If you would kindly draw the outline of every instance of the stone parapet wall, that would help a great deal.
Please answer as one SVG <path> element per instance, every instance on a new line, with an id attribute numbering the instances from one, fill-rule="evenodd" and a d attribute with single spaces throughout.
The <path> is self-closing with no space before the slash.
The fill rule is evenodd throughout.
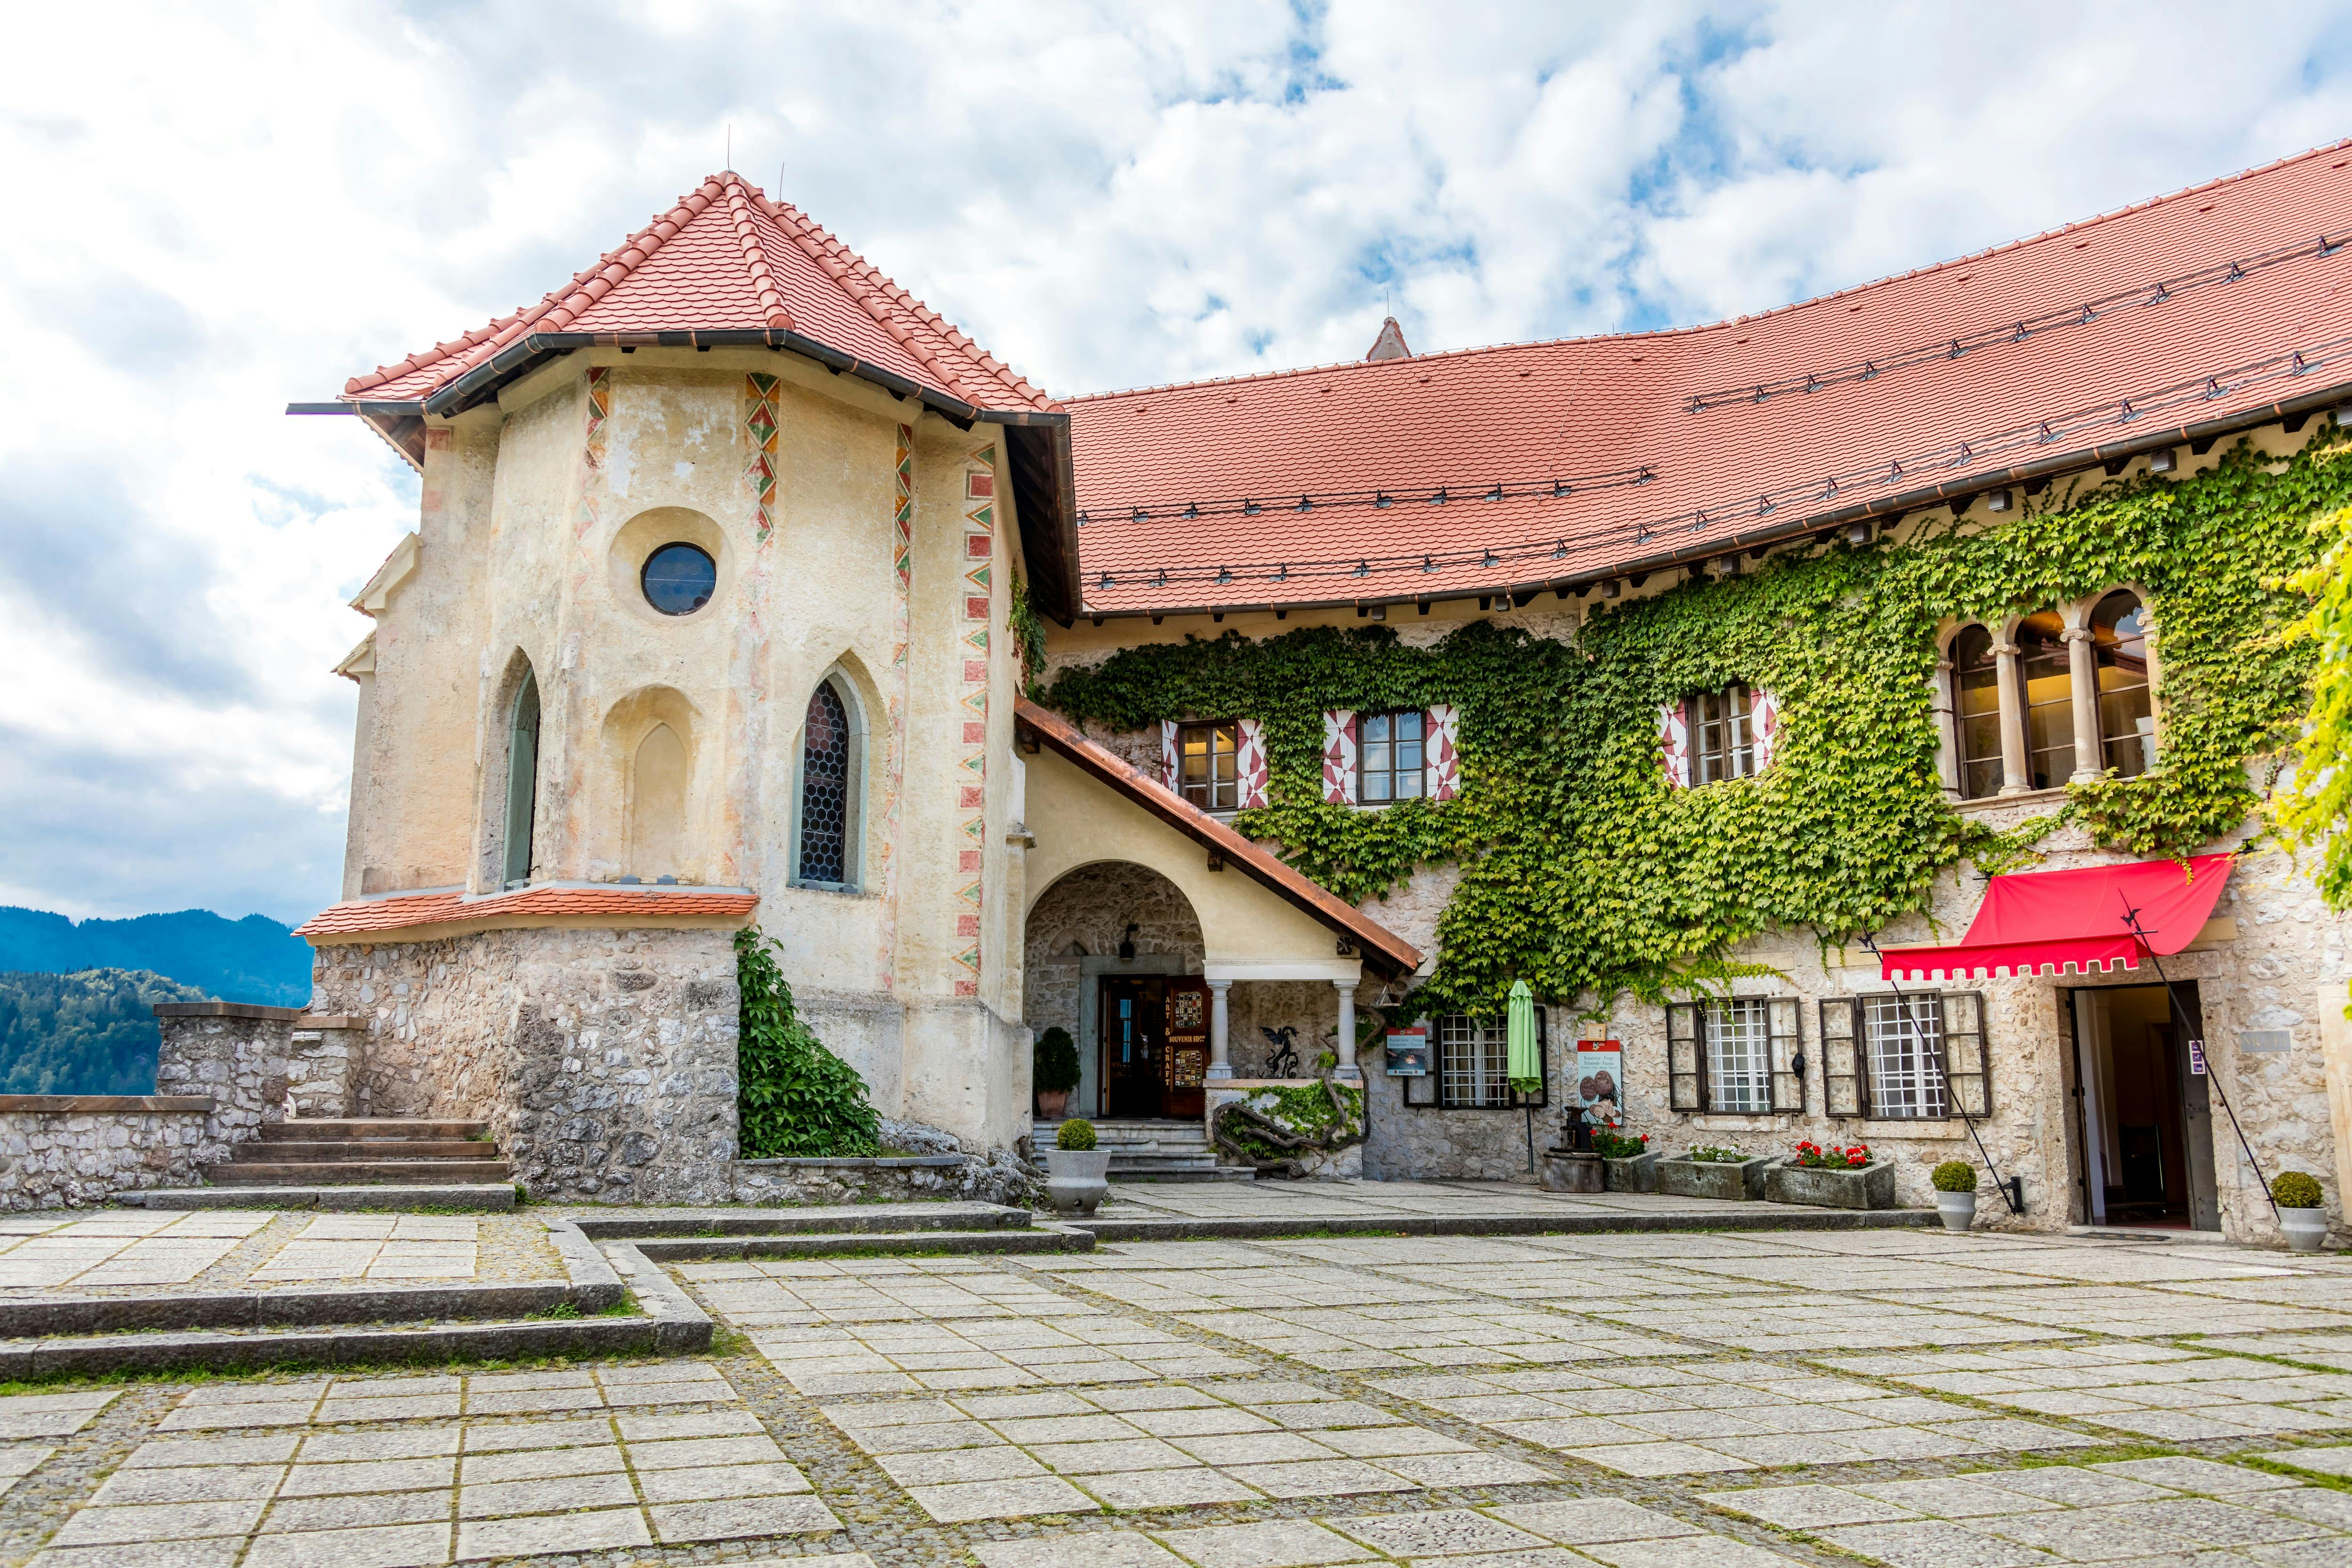
<path id="1" fill-rule="evenodd" d="M 257 1137 L 263 1124 L 282 1121 L 286 1114 L 291 1037 L 301 1009 L 214 1002 L 156 1005 L 160 1037 L 156 1080 L 158 1094 L 205 1096 L 215 1102 L 205 1121 L 204 1163 L 227 1159 L 231 1146 Z"/>
<path id="2" fill-rule="evenodd" d="M 740 1161 L 732 1166 L 732 1201 L 748 1205 L 791 1205 L 947 1200 L 986 1202 L 1020 1207 L 1031 1207 L 1040 1190 L 1037 1174 L 1008 1151 L 996 1151 L 987 1155 L 948 1154 L 875 1159 L 779 1159 Z"/>
<path id="3" fill-rule="evenodd" d="M 322 946 L 314 963 L 315 1003 L 320 1012 L 360 1016 L 367 1021 L 357 1096 L 361 1113 L 484 1121 L 533 1197 L 575 1201 L 684 1204 L 729 1201 L 736 1147 L 738 991 L 731 933 L 719 930 L 533 929 L 487 931 L 425 942 Z"/>
<path id="4" fill-rule="evenodd" d="M 0 1096 L 0 1207 L 14 1211 L 100 1205 L 129 1190 L 192 1184 L 207 1144 L 207 1121 L 216 1107 L 207 1097 L 118 1096 Z"/>

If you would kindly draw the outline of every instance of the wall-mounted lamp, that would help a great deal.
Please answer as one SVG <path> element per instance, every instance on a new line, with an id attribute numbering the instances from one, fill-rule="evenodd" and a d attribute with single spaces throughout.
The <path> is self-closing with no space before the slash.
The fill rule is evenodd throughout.
<path id="1" fill-rule="evenodd" d="M 2006 488 L 1999 488 L 1986 493 L 1988 511 L 2001 512 L 2011 510 L 2013 502 L 2012 491 Z"/>
<path id="2" fill-rule="evenodd" d="M 1136 949 L 1133 938 L 1139 926 L 1135 922 L 1129 922 L 1126 927 L 1118 949 L 1118 956 L 1123 962 L 1131 962 L 1136 956 Z"/>
<path id="3" fill-rule="evenodd" d="M 2176 448 L 2162 448 L 2151 454 L 2149 459 L 2149 470 L 2155 473 L 2168 473 L 2175 471 L 2178 467 L 2178 453 Z"/>

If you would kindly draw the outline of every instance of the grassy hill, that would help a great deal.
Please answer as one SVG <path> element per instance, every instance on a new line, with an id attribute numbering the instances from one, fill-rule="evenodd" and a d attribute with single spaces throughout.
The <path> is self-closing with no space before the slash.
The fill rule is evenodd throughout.
<path id="1" fill-rule="evenodd" d="M 159 1034 L 151 1008 L 155 1003 L 204 1000 L 206 993 L 150 972 L 95 968 L 75 973 L 0 973 L 0 1094 L 142 1094 L 153 1092 Z"/>
<path id="2" fill-rule="evenodd" d="M 93 970 L 142 972 L 198 988 L 203 994 L 230 1001 L 275 1005 L 306 1006 L 310 993 L 310 949 L 284 924 L 257 914 L 235 921 L 203 909 L 144 915 L 130 919 L 74 921 L 58 913 L 0 906 L 0 971 L 69 974 Z"/>

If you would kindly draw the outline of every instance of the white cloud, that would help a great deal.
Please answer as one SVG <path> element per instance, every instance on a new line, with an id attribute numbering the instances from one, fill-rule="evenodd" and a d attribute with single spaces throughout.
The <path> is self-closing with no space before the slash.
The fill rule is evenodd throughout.
<path id="1" fill-rule="evenodd" d="M 1009 3 L 930 5 L 488 5 L 53 7 L 16 16 L 0 81 L 0 324 L 12 372 L 0 381 L 0 799 L 6 898 L 98 914 L 200 904 L 296 916 L 334 896 L 352 692 L 325 671 L 366 628 L 342 604 L 413 520 L 414 478 L 363 430 L 278 410 L 540 295 L 717 166 L 730 126 L 737 166 L 798 203 L 1043 385 L 1065 393 L 1356 357 L 1391 300 L 1420 350 L 1695 320 L 1769 306 L 1976 248 L 2326 141 L 2352 122 L 2345 12 L 2162 5 L 1920 6 L 1111 5 Z"/>

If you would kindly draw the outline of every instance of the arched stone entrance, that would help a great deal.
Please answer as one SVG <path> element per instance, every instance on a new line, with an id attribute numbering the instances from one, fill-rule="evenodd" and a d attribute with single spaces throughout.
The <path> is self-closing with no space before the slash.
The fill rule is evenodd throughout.
<path id="1" fill-rule="evenodd" d="M 1189 898 L 1164 875 L 1131 861 L 1103 861 L 1079 867 L 1055 880 L 1033 904 L 1025 926 L 1024 1017 L 1034 1034 L 1058 1025 L 1076 1042 L 1083 1074 L 1071 1113 L 1094 1116 L 1192 1117 L 1202 1114 L 1201 1086 L 1207 1063 L 1207 999 L 1202 929 Z"/>

